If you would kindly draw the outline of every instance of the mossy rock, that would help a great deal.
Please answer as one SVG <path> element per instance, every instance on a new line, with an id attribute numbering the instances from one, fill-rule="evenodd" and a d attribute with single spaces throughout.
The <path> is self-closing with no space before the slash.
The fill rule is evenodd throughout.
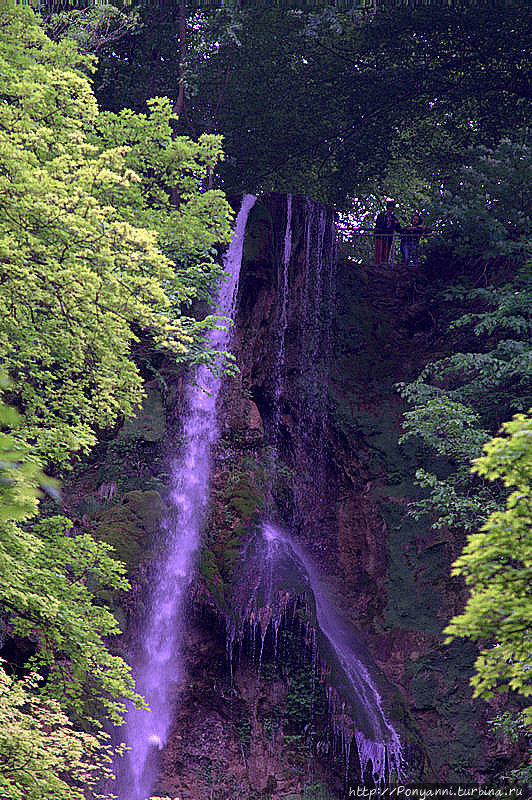
<path id="1" fill-rule="evenodd" d="M 414 708 L 419 709 L 429 709 L 433 708 L 436 697 L 438 693 L 438 681 L 436 676 L 433 672 L 423 671 L 420 670 L 413 678 L 410 685 L 410 689 L 412 694 Z"/>
<path id="2" fill-rule="evenodd" d="M 133 491 L 124 495 L 121 503 L 95 516 L 96 526 L 96 536 L 114 547 L 116 556 L 127 565 L 129 569 L 133 568 L 143 559 L 150 556 L 153 549 L 154 534 L 161 520 L 167 512 L 167 507 L 156 490 L 149 491 Z"/>
<path id="3" fill-rule="evenodd" d="M 204 580 L 205 585 L 207 589 L 212 595 L 218 607 L 221 609 L 226 609 L 225 590 L 225 585 L 220 573 L 219 566 L 215 555 L 212 550 L 205 548 L 201 551 L 199 571 Z"/>
<path id="4" fill-rule="evenodd" d="M 125 422 L 119 434 L 119 439 L 136 439 L 151 442 L 160 441 L 164 436 L 166 432 L 166 417 L 160 391 L 155 387 L 146 387 L 146 394 L 139 409 L 137 411 L 135 416 Z"/>
<path id="5" fill-rule="evenodd" d="M 258 509 L 261 501 L 261 497 L 259 493 L 252 483 L 249 475 L 245 473 L 239 477 L 234 485 L 227 491 L 227 498 L 229 501 L 229 506 L 237 513 L 241 520 L 248 520 Z"/>
<path id="6" fill-rule="evenodd" d="M 75 509 L 80 517 L 85 514 L 92 515 L 99 513 L 104 509 L 104 503 L 93 495 L 86 495 L 81 498 Z"/>

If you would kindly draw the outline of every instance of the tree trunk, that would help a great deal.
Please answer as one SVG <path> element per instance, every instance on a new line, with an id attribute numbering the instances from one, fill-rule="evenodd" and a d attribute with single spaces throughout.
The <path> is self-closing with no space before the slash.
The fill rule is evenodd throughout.
<path id="1" fill-rule="evenodd" d="M 174 106 L 174 111 L 179 115 L 182 113 L 185 102 L 185 94 L 183 78 L 184 76 L 184 65 L 185 61 L 187 44 L 186 39 L 186 0 L 179 0 L 178 4 L 179 14 L 179 36 L 180 48 L 179 71 L 179 88 L 177 100 Z"/>

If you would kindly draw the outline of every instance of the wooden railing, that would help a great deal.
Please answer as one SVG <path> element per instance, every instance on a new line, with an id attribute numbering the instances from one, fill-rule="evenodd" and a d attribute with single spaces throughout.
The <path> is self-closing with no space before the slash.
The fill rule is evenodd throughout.
<path id="1" fill-rule="evenodd" d="M 416 247 L 412 247 L 407 238 L 413 236 L 407 232 L 390 234 L 384 234 L 374 229 L 355 229 L 348 238 L 343 240 L 342 247 L 347 253 L 350 259 L 356 262 L 374 265 L 379 264 L 387 264 L 392 265 L 406 263 L 414 264 L 418 262 L 426 245 L 427 238 L 431 236 L 432 232 L 428 230 L 421 235 Z M 379 247 L 377 243 L 378 238 L 385 243 Z"/>

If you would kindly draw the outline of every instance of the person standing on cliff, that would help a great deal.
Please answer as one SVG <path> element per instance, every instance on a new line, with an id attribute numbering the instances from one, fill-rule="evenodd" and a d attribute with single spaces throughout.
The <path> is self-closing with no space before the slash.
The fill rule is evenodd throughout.
<path id="1" fill-rule="evenodd" d="M 416 213 L 412 215 L 411 224 L 403 229 L 401 239 L 401 250 L 403 257 L 403 263 L 408 264 L 418 265 L 418 257 L 419 243 L 421 236 L 429 230 L 423 221 L 421 215 Z"/>
<path id="2" fill-rule="evenodd" d="M 401 226 L 394 213 L 395 207 L 395 202 L 389 199 L 386 203 L 386 210 L 381 211 L 377 216 L 375 222 L 375 264 L 379 265 L 384 263 L 388 263 L 389 255 L 393 239 L 393 232 L 401 233 Z"/>

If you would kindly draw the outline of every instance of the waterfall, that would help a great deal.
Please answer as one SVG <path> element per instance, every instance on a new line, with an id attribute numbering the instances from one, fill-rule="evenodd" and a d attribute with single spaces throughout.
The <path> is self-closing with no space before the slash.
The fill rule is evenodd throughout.
<path id="1" fill-rule="evenodd" d="M 382 706 L 382 698 L 368 669 L 367 656 L 353 634 L 340 617 L 315 567 L 300 545 L 271 523 L 262 526 L 262 534 L 267 550 L 267 558 L 271 563 L 270 574 L 277 573 L 283 561 L 297 563 L 298 571 L 303 577 L 314 600 L 316 623 L 321 637 L 320 648 L 336 665 L 335 689 L 341 693 L 343 702 L 350 706 L 349 710 L 355 725 L 353 736 L 356 743 L 362 777 L 371 761 L 372 778 L 378 785 L 385 781 L 387 773 L 401 778 L 403 766 L 402 747 L 398 734 L 388 721 Z M 351 739 L 343 730 L 345 742 L 345 760 L 348 767 Z"/>
<path id="2" fill-rule="evenodd" d="M 298 605 L 303 601 L 310 620 L 305 631 L 306 639 L 313 643 L 323 678 L 328 685 L 329 714 L 337 739 L 342 742 L 343 756 L 347 776 L 354 739 L 361 777 L 367 776 L 370 768 L 373 782 L 380 786 L 393 776 L 397 779 L 404 777 L 404 759 L 400 737 L 387 718 L 376 680 L 372 675 L 371 658 L 354 633 L 341 618 L 316 567 L 301 545 L 276 525 L 266 521 L 249 544 L 235 583 L 233 613 L 228 632 L 228 648 L 231 659 L 234 645 L 244 639 L 246 625 L 249 626 L 252 649 L 258 636 L 260 643 L 258 657 L 259 665 L 267 635 L 270 631 L 275 652 L 280 628 L 292 617 Z"/>
<path id="3" fill-rule="evenodd" d="M 209 489 L 211 449 L 219 434 L 216 409 L 221 380 L 219 376 L 202 365 L 188 385 L 187 408 L 182 431 L 183 444 L 181 454 L 172 465 L 170 501 L 171 510 L 162 526 L 166 551 L 157 566 L 138 654 L 133 665 L 137 691 L 145 698 L 150 711 L 130 709 L 125 724 L 125 740 L 130 750 L 118 766 L 118 795 L 121 800 L 144 800 L 149 796 L 157 777 L 158 765 L 157 754 L 165 745 L 173 717 L 175 693 L 183 676 L 182 650 L 183 630 L 182 612 L 187 590 L 193 576 Z M 227 277 L 221 284 L 216 305 L 217 314 L 233 319 L 247 218 L 256 199 L 255 195 L 245 195 L 236 220 L 234 235 L 223 261 Z M 209 338 L 211 347 L 218 350 L 227 349 L 230 344 L 230 328 L 212 330 Z"/>
<path id="4" fill-rule="evenodd" d="M 278 283 L 279 311 L 278 336 L 279 342 L 276 363 L 276 375 L 274 395 L 274 438 L 276 449 L 278 451 L 279 428 L 281 413 L 280 403 L 283 384 L 283 371 L 285 360 L 285 341 L 288 321 L 287 312 L 289 293 L 289 266 L 292 249 L 292 207 L 293 199 L 291 193 L 287 197 L 287 215 L 283 250 L 277 282 Z"/>
<path id="5" fill-rule="evenodd" d="M 401 738 L 385 714 L 377 671 L 368 652 L 336 610 L 322 578 L 300 541 L 270 521 L 276 518 L 290 519 L 290 528 L 315 544 L 328 535 L 323 521 L 330 517 L 328 472 L 330 457 L 330 438 L 328 434 L 328 374 L 332 353 L 332 332 L 336 280 L 335 227 L 325 208 L 305 199 L 301 243 L 291 234 L 301 215 L 291 196 L 287 196 L 284 241 L 277 268 L 277 331 L 271 331 L 269 340 L 277 358 L 271 389 L 271 438 L 275 447 L 275 459 L 280 459 L 281 402 L 289 404 L 296 419 L 292 432 L 293 449 L 287 451 L 293 471 L 294 507 L 269 509 L 271 516 L 249 540 L 234 576 L 231 608 L 227 622 L 227 650 L 232 674 L 234 654 L 249 642 L 249 652 L 260 668 L 267 636 L 277 664 L 280 630 L 298 625 L 314 668 L 327 689 L 329 720 L 332 731 L 333 749 L 343 759 L 346 784 L 351 763 L 363 779 L 379 784 L 404 777 L 404 759 Z M 291 347 L 291 370 L 285 370 L 285 347 Z M 287 328 L 296 335 L 287 338 Z"/>
<path id="6" fill-rule="evenodd" d="M 327 213 L 325 208 L 307 200 L 305 206 L 305 231 L 303 279 L 299 295 L 294 296 L 292 302 L 297 303 L 299 336 L 298 347 L 299 374 L 297 381 L 296 437 L 295 442 L 296 481 L 295 492 L 297 524 L 301 524 L 303 520 L 315 519 L 316 511 L 320 509 L 322 523 L 327 513 L 325 499 L 328 489 L 329 439 L 327 435 L 328 419 L 328 378 L 332 355 L 332 335 L 334 302 L 336 287 L 336 240 L 334 219 L 327 220 Z"/>

